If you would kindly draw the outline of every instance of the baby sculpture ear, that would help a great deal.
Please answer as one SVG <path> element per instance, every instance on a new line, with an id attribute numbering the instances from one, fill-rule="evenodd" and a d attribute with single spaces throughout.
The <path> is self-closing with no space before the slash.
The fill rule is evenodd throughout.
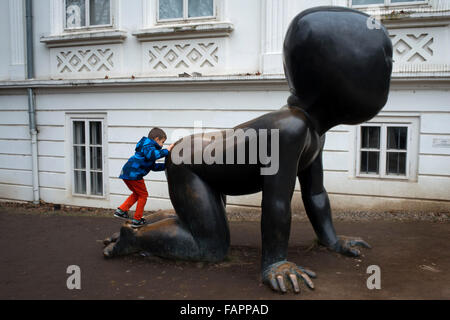
<path id="1" fill-rule="evenodd" d="M 289 106 L 301 106 L 302 104 L 300 100 L 295 94 L 291 94 L 288 98 L 287 102 Z"/>

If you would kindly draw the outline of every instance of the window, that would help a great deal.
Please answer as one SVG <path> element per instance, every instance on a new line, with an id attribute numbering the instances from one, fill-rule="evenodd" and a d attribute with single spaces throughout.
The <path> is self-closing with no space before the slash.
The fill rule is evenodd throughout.
<path id="1" fill-rule="evenodd" d="M 65 29 L 73 29 L 89 27 L 108 26 L 112 24 L 111 9 L 111 0 L 65 0 Z"/>
<path id="2" fill-rule="evenodd" d="M 215 0 L 158 0 L 158 20 L 160 21 L 183 20 L 205 18 L 215 18 L 215 8 L 214 4 Z"/>
<path id="3" fill-rule="evenodd" d="M 358 176 L 365 177 L 395 178 L 402 179 L 410 179 L 415 177 L 416 160 L 417 156 L 415 153 L 417 140 L 417 126 L 415 121 L 407 122 L 394 121 L 390 123 L 366 123 L 357 127 L 357 139 L 358 149 L 357 164 L 356 168 Z"/>
<path id="4" fill-rule="evenodd" d="M 391 5 L 412 4 L 421 3 L 425 3 L 428 1 L 426 0 L 352 0 L 352 6 L 359 6 L 380 5 L 384 5 L 388 6 Z"/>
<path id="5" fill-rule="evenodd" d="M 72 119 L 72 130 L 73 174 L 73 193 L 79 195 L 104 196 L 104 159 L 103 136 L 103 119 Z"/>

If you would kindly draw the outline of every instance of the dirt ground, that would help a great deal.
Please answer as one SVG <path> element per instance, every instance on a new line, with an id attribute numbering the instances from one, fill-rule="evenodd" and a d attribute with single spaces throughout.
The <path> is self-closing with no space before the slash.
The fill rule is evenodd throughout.
<path id="1" fill-rule="evenodd" d="M 103 239 L 118 231 L 122 222 L 112 217 L 112 211 L 57 209 L 49 206 L 34 210 L 21 206 L 1 205 L 0 206 L 0 299 L 169 299 L 212 300 L 304 299 L 450 299 L 450 221 L 446 215 L 427 221 L 404 221 L 387 219 L 352 221 L 336 221 L 335 225 L 339 235 L 360 236 L 372 245 L 373 249 L 363 249 L 363 257 L 351 258 L 341 256 L 314 245 L 314 232 L 307 221 L 294 221 L 292 225 L 288 260 L 315 271 L 318 276 L 314 281 L 316 287 L 314 291 L 303 288 L 301 294 L 278 294 L 262 285 L 260 279 L 260 231 L 258 222 L 230 221 L 231 237 L 231 249 L 227 260 L 218 264 L 192 263 L 135 255 L 107 260 L 102 255 Z M 69 276 L 66 272 L 68 265 L 78 265 L 81 270 L 81 290 L 69 290 L 65 284 Z M 381 290 L 368 290 L 366 283 L 368 277 L 367 266 L 378 265 L 381 271 Z"/>

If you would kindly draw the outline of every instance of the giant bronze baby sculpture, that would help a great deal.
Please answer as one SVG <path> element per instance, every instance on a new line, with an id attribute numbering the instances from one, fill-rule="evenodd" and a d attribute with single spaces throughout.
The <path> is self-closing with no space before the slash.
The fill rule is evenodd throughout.
<path id="1" fill-rule="evenodd" d="M 176 163 L 171 156 L 166 159 L 166 173 L 171 201 L 177 214 L 155 214 L 148 217 L 148 224 L 137 230 L 131 229 L 129 222 L 123 225 L 119 234 L 107 240 L 104 255 L 110 257 L 144 251 L 160 257 L 188 260 L 217 262 L 223 260 L 227 255 L 230 243 L 229 230 L 225 211 L 226 195 L 243 195 L 262 191 L 261 233 L 262 237 L 262 281 L 274 290 L 284 292 L 289 290 L 300 292 L 299 284 L 304 283 L 311 288 L 315 287 L 309 277 L 315 277 L 314 273 L 286 260 L 291 223 L 291 201 L 297 176 L 300 182 L 302 197 L 306 211 L 320 244 L 336 252 L 350 256 L 358 256 L 361 252 L 355 246 L 370 247 L 362 239 L 337 237 L 333 226 L 328 196 L 323 184 L 322 151 L 326 132 L 334 126 L 342 124 L 358 124 L 371 119 L 380 111 L 387 101 L 392 67 L 392 45 L 386 30 L 382 25 L 372 23 L 367 15 L 351 9 L 338 7 L 318 7 L 304 11 L 295 17 L 289 27 L 284 42 L 284 66 L 291 94 L 286 106 L 235 127 L 246 133 L 251 131 L 277 132 L 278 141 L 269 140 L 268 149 L 278 151 L 279 159 L 278 171 L 263 175 L 261 169 L 269 165 L 260 161 L 250 163 L 247 156 L 244 163 L 230 163 L 224 159 L 223 163 L 188 162 Z M 241 141 L 212 138 L 212 134 L 198 134 L 178 141 L 175 147 L 187 141 L 193 145 L 198 142 L 204 148 L 213 145 L 236 150 L 243 146 L 248 153 L 252 141 L 251 134 Z M 195 158 L 199 148 L 187 148 L 180 152 L 190 152 L 188 158 Z"/>

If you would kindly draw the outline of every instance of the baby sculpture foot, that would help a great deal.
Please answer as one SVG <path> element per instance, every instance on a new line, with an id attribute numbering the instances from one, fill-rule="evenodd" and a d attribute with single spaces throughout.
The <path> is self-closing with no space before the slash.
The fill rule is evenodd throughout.
<path id="1" fill-rule="evenodd" d="M 335 252 L 351 257 L 357 257 L 361 255 L 361 251 L 355 247 L 357 247 L 357 246 L 370 249 L 371 247 L 367 242 L 360 238 L 343 236 L 339 236 L 337 241 L 334 245 L 328 246 L 328 250 L 329 249 Z"/>
<path id="2" fill-rule="evenodd" d="M 298 280 L 300 278 L 304 284 L 306 284 L 309 289 L 314 289 L 314 285 L 310 277 L 316 278 L 316 274 L 312 271 L 300 267 L 293 263 L 286 261 L 281 261 L 268 266 L 263 272 L 263 283 L 269 286 L 275 291 L 285 293 L 289 290 L 296 293 L 300 293 L 300 288 Z"/>
<path id="3" fill-rule="evenodd" d="M 120 230 L 120 234 L 116 233 L 110 237 L 105 239 L 104 242 L 105 247 L 103 253 L 105 258 L 111 258 L 117 256 L 130 254 L 138 252 L 139 250 L 136 245 L 136 240 L 135 231 L 131 228 L 129 223 L 124 224 Z"/>
<path id="4" fill-rule="evenodd" d="M 105 238 L 103 241 L 104 246 L 108 246 L 111 243 L 115 242 L 119 239 L 120 233 L 121 232 L 117 232 L 115 233 L 109 237 Z"/>

